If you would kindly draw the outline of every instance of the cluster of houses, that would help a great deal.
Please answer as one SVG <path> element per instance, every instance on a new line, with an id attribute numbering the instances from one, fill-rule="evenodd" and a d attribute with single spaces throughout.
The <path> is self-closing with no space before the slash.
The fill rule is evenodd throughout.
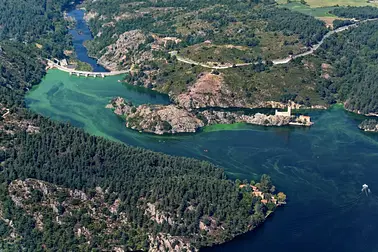
<path id="1" fill-rule="evenodd" d="M 283 205 L 287 203 L 283 201 L 284 202 L 279 201 L 275 196 L 267 193 L 268 194 L 266 194 L 259 190 L 257 186 L 247 184 L 243 184 L 239 186 L 239 188 L 243 188 L 247 186 L 250 186 L 252 190 L 252 192 L 251 192 L 254 197 L 258 197 L 261 198 L 260 202 L 264 204 L 271 202 L 277 206 Z M 269 197 L 266 196 L 269 195 Z"/>
<path id="2" fill-rule="evenodd" d="M 259 190 L 256 186 L 252 186 L 251 184 L 252 192 L 252 194 L 256 197 L 260 197 L 261 199 L 261 203 L 266 204 L 269 202 L 269 198 L 265 198 L 265 197 L 264 193 Z M 276 205 L 278 204 L 278 202 L 276 198 L 275 199 L 273 195 L 271 195 L 270 201 Z"/>

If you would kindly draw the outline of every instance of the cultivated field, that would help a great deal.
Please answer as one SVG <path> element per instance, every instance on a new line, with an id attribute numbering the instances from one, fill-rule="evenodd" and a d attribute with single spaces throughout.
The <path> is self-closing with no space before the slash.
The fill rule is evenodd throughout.
<path id="1" fill-rule="evenodd" d="M 296 2 L 292 1 L 294 2 L 283 4 L 280 6 L 285 7 L 292 10 L 300 12 L 304 14 L 310 15 L 316 17 L 336 17 L 330 13 L 328 13 L 336 7 L 323 7 L 313 8 L 307 5 L 302 4 L 298 2 Z M 282 0 L 279 1 L 283 2 Z M 287 2 L 286 0 L 284 1 Z"/>
<path id="2" fill-rule="evenodd" d="M 349 6 L 347 5 L 354 6 L 369 6 L 367 5 L 374 6 L 378 6 L 378 1 L 373 1 L 375 0 L 370 1 L 366 0 L 306 0 L 307 4 L 311 7 L 313 8 L 322 7 L 328 7 L 337 5 L 342 6 Z M 277 0 L 277 3 L 282 4 L 287 4 L 287 0 Z M 298 0 L 292 0 L 289 2 L 301 2 Z"/>
<path id="3" fill-rule="evenodd" d="M 304 14 L 310 15 L 324 21 L 328 25 L 326 26 L 332 27 L 333 21 L 336 19 L 342 19 L 330 13 L 330 11 L 334 9 L 336 5 L 343 6 L 371 6 L 378 7 L 378 0 L 371 1 L 363 0 L 305 0 L 307 4 L 301 4 L 299 0 L 290 0 L 289 4 L 287 0 L 277 0 L 277 2 L 281 7 L 285 7 L 294 11 L 300 12 Z"/>

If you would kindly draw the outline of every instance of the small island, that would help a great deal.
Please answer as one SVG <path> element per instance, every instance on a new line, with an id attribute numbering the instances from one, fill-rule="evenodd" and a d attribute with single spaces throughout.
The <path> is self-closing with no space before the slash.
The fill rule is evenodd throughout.
<path id="1" fill-rule="evenodd" d="M 367 119 L 365 120 L 358 125 L 359 129 L 360 129 L 367 132 L 378 132 L 378 121 L 375 119 Z"/>
<path id="2" fill-rule="evenodd" d="M 280 112 L 276 110 L 275 115 L 269 115 L 258 113 L 247 115 L 240 111 L 233 111 L 210 109 L 189 110 L 172 104 L 168 105 L 151 105 L 143 104 L 138 106 L 134 106 L 131 101 L 126 101 L 120 97 L 116 97 L 110 101 L 106 108 L 112 109 L 114 113 L 126 119 L 126 127 L 143 132 L 158 134 L 192 133 L 197 132 L 201 127 L 217 124 L 226 124 L 243 123 L 267 126 L 282 126 L 289 125 L 312 126 L 311 117 L 302 115 L 296 116 L 291 114 L 291 109 L 290 105 L 287 112 Z"/>

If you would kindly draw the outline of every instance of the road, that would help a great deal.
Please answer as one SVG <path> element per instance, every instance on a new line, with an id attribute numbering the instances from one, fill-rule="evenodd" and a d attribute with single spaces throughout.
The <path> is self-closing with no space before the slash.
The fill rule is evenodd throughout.
<path id="1" fill-rule="evenodd" d="M 298 58 L 307 56 L 312 54 L 317 50 L 318 50 L 327 38 L 336 33 L 342 32 L 352 27 L 357 27 L 359 24 L 367 22 L 374 21 L 378 20 L 378 18 L 374 18 L 376 19 L 369 19 L 357 22 L 353 24 L 337 28 L 337 29 L 330 31 L 327 34 L 326 33 L 318 44 L 312 46 L 309 50 L 305 52 L 300 54 L 294 55 L 290 57 L 280 59 L 276 59 L 272 60 L 274 66 L 275 65 L 287 64 L 292 60 Z M 199 62 L 194 61 L 192 60 L 178 55 L 177 51 L 170 52 L 171 56 L 176 56 L 177 60 L 184 63 L 201 66 L 205 68 L 216 69 L 226 69 L 234 67 L 239 67 L 248 66 L 253 64 L 257 64 L 259 62 L 249 63 L 235 64 L 227 63 L 226 65 L 218 66 L 214 66 L 207 64 Z M 265 61 L 261 62 L 265 64 Z"/>
<path id="2" fill-rule="evenodd" d="M 6 113 L 2 115 L 2 118 L 4 118 L 4 120 L 6 116 L 10 113 L 10 109 L 5 109 L 8 111 Z"/>

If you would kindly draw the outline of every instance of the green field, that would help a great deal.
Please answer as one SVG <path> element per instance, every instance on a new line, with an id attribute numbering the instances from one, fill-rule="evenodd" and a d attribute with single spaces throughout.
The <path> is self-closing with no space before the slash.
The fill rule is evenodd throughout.
<path id="1" fill-rule="evenodd" d="M 330 15 L 330 11 L 334 9 L 336 7 L 325 7 L 313 8 L 307 5 L 302 4 L 298 2 L 293 2 L 289 3 L 286 3 L 279 6 L 284 7 L 285 7 L 291 10 L 300 12 L 304 14 L 309 15 L 316 17 L 335 17 L 335 15 L 331 14 Z"/>
<path id="2" fill-rule="evenodd" d="M 337 6 L 335 5 L 344 6 L 378 6 L 378 2 L 371 1 L 365 0 L 306 0 L 306 2 L 311 8 L 326 7 Z M 287 4 L 287 0 L 277 0 L 278 5 L 279 4 Z M 297 0 L 292 0 L 289 2 L 295 2 L 299 3 L 301 1 Z"/>

